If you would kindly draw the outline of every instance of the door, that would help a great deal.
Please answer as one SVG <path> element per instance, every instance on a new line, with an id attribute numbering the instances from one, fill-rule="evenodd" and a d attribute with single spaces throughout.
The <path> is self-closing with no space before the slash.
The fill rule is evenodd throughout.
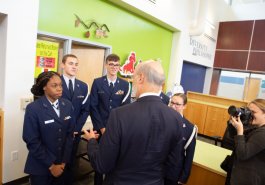
<path id="1" fill-rule="evenodd" d="M 183 64 L 181 79 L 181 84 L 183 87 L 185 92 L 190 91 L 196 92 L 203 93 L 204 81 L 205 81 L 206 67 L 194 64 L 184 61 Z"/>
<path id="2" fill-rule="evenodd" d="M 246 80 L 244 90 L 244 101 L 251 101 L 257 98 L 260 90 L 261 83 L 261 79 L 259 78 L 246 78 Z"/>
<path id="3" fill-rule="evenodd" d="M 77 44 L 73 44 L 72 46 L 71 53 L 77 56 L 79 60 L 79 66 L 77 74 L 77 78 L 83 81 L 89 85 L 89 91 L 91 87 L 94 79 L 99 77 L 102 76 L 103 72 L 105 50 L 104 48 L 100 48 L 83 45 Z"/>

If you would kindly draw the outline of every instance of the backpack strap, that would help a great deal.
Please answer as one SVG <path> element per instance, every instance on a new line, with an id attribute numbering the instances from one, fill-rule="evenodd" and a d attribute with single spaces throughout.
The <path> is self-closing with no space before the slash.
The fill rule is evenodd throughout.
<path id="1" fill-rule="evenodd" d="M 184 147 L 185 153 L 185 157 L 186 155 L 186 150 L 192 141 L 192 140 L 194 137 L 197 138 L 198 128 L 196 125 L 194 125 L 192 133 L 190 137 L 186 143 Z"/>

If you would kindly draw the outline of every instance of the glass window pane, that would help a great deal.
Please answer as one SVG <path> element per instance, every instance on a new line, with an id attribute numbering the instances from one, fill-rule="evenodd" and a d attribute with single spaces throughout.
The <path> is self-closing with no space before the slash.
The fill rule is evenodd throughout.
<path id="1" fill-rule="evenodd" d="M 217 96 L 219 96 L 229 98 L 242 100 L 244 97 L 244 92 L 246 79 L 251 75 L 248 73 L 240 72 L 226 71 L 222 71 L 221 74 L 218 87 Z"/>

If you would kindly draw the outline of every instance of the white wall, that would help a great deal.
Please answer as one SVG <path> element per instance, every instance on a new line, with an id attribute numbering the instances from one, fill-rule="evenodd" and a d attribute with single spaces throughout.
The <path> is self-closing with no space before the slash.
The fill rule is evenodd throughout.
<path id="1" fill-rule="evenodd" d="M 3 14 L 0 14 L 0 64 L 1 68 L 0 77 L 0 108 L 3 107 L 4 97 L 4 93 L 5 75 L 5 63 L 6 49 L 6 45 L 7 27 L 7 15 Z"/>
<path id="2" fill-rule="evenodd" d="M 249 3 L 247 4 L 236 4 L 232 6 L 232 8 L 236 16 L 236 20 L 252 20 L 265 19 L 265 3 Z"/>
<path id="3" fill-rule="evenodd" d="M 1 0 L 0 7 L 0 13 L 7 15 L 7 24 L 0 24 L 1 27 L 6 26 L 7 33 L 6 37 L 5 54 L 4 61 L 1 61 L 1 73 L 5 74 L 3 86 L 4 85 L 3 99 L 1 99 L 1 105 L 5 113 L 4 128 L 4 145 L 3 168 L 3 184 L 19 178 L 25 176 L 23 172 L 27 150 L 22 139 L 22 134 L 24 111 L 20 109 L 20 98 L 31 96 L 30 89 L 33 83 L 35 54 L 35 46 L 37 34 L 38 8 L 39 4 L 39 0 Z M 18 151 L 18 160 L 14 161 L 11 161 L 11 151 Z M 2 63 L 5 63 L 5 68 L 2 68 Z M 0 28 L 0 33 L 4 28 Z"/>

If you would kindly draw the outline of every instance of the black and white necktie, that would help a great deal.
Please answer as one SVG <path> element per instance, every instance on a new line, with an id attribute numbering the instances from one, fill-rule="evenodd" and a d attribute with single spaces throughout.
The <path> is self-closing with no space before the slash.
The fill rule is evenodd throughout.
<path id="1" fill-rule="evenodd" d="M 73 90 L 73 84 L 71 79 L 69 79 L 69 85 L 68 89 L 69 87 L 70 98 L 72 99 L 74 91 Z"/>
<path id="2" fill-rule="evenodd" d="M 59 104 L 58 100 L 57 103 L 53 103 L 52 106 L 53 107 L 55 111 L 58 116 L 59 117 L 60 117 Z"/>

